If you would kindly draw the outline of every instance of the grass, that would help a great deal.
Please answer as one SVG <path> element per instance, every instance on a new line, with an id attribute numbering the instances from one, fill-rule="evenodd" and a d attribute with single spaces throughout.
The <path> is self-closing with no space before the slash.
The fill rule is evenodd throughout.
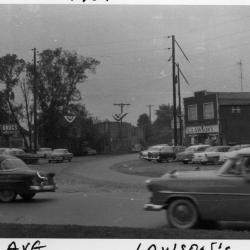
<path id="1" fill-rule="evenodd" d="M 220 167 L 218 166 L 212 165 L 208 165 L 202 166 L 204 165 L 188 164 L 189 165 L 178 162 L 160 163 L 155 162 L 151 162 L 141 159 L 137 159 L 139 160 L 130 161 L 113 165 L 111 168 L 112 170 L 127 174 L 144 176 L 149 177 L 159 177 L 166 173 L 167 172 L 169 172 L 173 170 L 182 171 L 186 171 L 195 170 L 198 165 L 200 170 L 212 170 L 217 169 Z"/>

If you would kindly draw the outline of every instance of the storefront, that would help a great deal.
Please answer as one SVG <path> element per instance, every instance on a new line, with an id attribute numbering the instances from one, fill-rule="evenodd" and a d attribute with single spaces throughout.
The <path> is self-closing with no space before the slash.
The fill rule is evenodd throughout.
<path id="1" fill-rule="evenodd" d="M 219 138 L 219 128 L 218 124 L 214 124 L 216 125 L 208 125 L 192 126 L 186 127 L 186 139 L 188 144 L 200 144 L 198 143 L 210 144 L 215 145 L 213 144 L 218 144 Z"/>

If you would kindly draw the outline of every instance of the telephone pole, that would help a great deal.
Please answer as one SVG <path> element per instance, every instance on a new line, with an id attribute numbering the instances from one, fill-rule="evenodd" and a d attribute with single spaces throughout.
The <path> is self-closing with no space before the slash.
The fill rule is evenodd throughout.
<path id="1" fill-rule="evenodd" d="M 152 121 L 151 120 L 151 108 L 155 105 L 150 104 L 146 106 L 149 108 L 149 113 L 150 125 Z"/>
<path id="2" fill-rule="evenodd" d="M 36 63 L 36 59 L 37 51 L 35 47 L 33 50 L 34 56 L 33 54 L 34 66 L 34 80 L 33 87 L 34 103 L 34 139 L 33 137 L 34 143 L 34 150 L 36 153 L 37 149 L 37 118 L 37 74 Z"/>
<path id="3" fill-rule="evenodd" d="M 240 69 L 240 78 L 241 88 L 241 92 L 243 92 L 243 80 L 242 67 L 242 61 L 240 60 L 237 64 L 239 65 Z"/>
<path id="4" fill-rule="evenodd" d="M 175 64 L 175 37 L 176 36 L 172 35 L 172 70 L 173 88 L 173 109 L 174 127 L 174 146 L 178 145 L 177 144 L 177 129 L 176 108 L 176 81 Z"/>
<path id="5" fill-rule="evenodd" d="M 132 104 L 126 103 L 116 103 L 112 105 L 117 106 L 121 107 L 120 108 L 121 113 L 117 116 L 118 119 L 116 120 L 120 122 L 120 139 L 122 143 L 122 125 L 123 119 L 127 114 L 126 112 L 124 115 L 123 110 L 124 106 L 128 106 Z"/>
<path id="6" fill-rule="evenodd" d="M 180 145 L 184 144 L 183 143 L 182 132 L 183 134 L 182 129 L 182 119 L 181 104 L 181 99 L 180 84 L 180 68 L 178 63 L 176 64 L 177 66 L 177 72 L 178 88 L 178 109 L 179 125 L 179 129 L 180 141 Z"/>

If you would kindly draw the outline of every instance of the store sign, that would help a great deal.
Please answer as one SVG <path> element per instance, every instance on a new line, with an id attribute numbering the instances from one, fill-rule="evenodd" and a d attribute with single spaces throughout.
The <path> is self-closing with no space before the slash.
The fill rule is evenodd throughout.
<path id="1" fill-rule="evenodd" d="M 210 133 L 218 133 L 219 131 L 219 126 L 217 125 L 203 125 L 203 126 L 187 127 L 186 128 L 186 134 L 193 134 Z"/>
<path id="2" fill-rule="evenodd" d="M 16 131 L 17 131 L 18 127 L 17 129 L 17 124 L 0 124 L 0 128 L 2 133 L 5 134 L 10 134 Z"/>

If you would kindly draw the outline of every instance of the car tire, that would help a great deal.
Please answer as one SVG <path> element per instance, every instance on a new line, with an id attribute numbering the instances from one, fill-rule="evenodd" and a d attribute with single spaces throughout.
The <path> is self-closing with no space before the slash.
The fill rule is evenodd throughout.
<path id="1" fill-rule="evenodd" d="M 186 199 L 177 199 L 170 203 L 170 204 L 167 210 L 167 219 L 170 226 L 175 228 L 182 229 L 187 229 L 192 228 L 196 226 L 199 220 L 198 212 L 194 204 L 190 201 Z"/>
<path id="2" fill-rule="evenodd" d="M 71 162 L 72 158 L 70 158 L 69 157 L 68 162 Z"/>
<path id="3" fill-rule="evenodd" d="M 183 162 L 183 164 L 188 164 L 188 162 L 189 161 L 185 160 L 181 162 Z"/>
<path id="4" fill-rule="evenodd" d="M 201 162 L 202 165 L 207 165 L 207 162 Z"/>
<path id="5" fill-rule="evenodd" d="M 162 159 L 157 159 L 158 164 L 159 163 L 162 163 Z"/>
<path id="6" fill-rule="evenodd" d="M 21 198 L 25 201 L 29 201 L 32 200 L 35 195 L 36 194 L 20 194 Z"/>
<path id="7" fill-rule="evenodd" d="M 51 163 L 53 161 L 49 160 L 48 159 L 48 163 Z"/>
<path id="8" fill-rule="evenodd" d="M 17 195 L 16 192 L 15 192 L 12 190 L 1 190 L 0 193 L 0 201 L 3 202 L 11 202 L 15 200 Z"/>

